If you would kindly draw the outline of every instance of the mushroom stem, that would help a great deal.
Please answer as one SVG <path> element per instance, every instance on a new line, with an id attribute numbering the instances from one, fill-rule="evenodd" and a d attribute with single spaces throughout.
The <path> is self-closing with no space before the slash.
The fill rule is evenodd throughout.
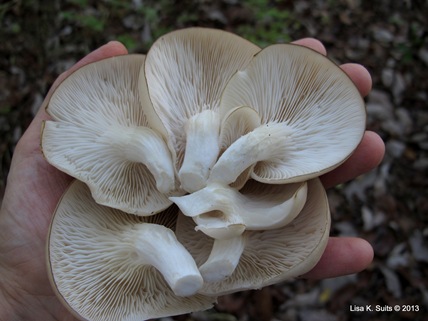
<path id="1" fill-rule="evenodd" d="M 288 141 L 287 137 L 292 133 L 292 129 L 284 123 L 268 123 L 258 127 L 252 131 L 241 137 L 228 147 L 218 160 L 212 169 L 208 182 L 215 182 L 227 185 L 233 183 L 244 170 L 260 161 L 271 161 L 275 162 L 276 159 L 282 159 L 286 153 Z"/>
<path id="2" fill-rule="evenodd" d="M 199 267 L 202 276 L 205 282 L 218 282 L 230 276 L 235 270 L 240 260 L 240 258 L 245 248 L 246 240 L 245 234 L 229 239 L 224 239 L 222 240 L 218 239 L 214 240 L 213 246 L 210 254 L 206 262 Z"/>
<path id="3" fill-rule="evenodd" d="M 174 169 L 171 154 L 163 138 L 155 131 L 147 127 L 122 127 L 116 126 L 99 136 L 97 141 L 111 147 L 112 151 L 117 155 L 119 159 L 124 159 L 131 162 L 140 163 L 144 164 L 152 174 L 156 182 L 156 186 L 159 191 L 163 193 L 169 193 L 175 189 L 175 180 Z"/>
<path id="4" fill-rule="evenodd" d="M 193 218 L 197 225 L 196 230 L 200 230 L 208 236 L 218 239 L 231 238 L 241 235 L 244 230 L 257 230 L 272 229 L 282 227 L 289 223 L 300 213 L 306 202 L 307 196 L 307 182 L 293 184 L 269 186 L 253 181 L 246 190 L 242 190 L 245 194 L 232 187 L 213 183 L 202 189 L 192 194 L 179 197 L 170 197 L 169 199 L 178 205 L 180 209 L 185 215 Z"/>
<path id="5" fill-rule="evenodd" d="M 205 187 L 209 174 L 210 170 L 216 161 L 220 150 L 219 141 L 220 119 L 218 112 L 210 110 L 206 110 L 193 116 L 187 121 L 186 128 L 186 148 L 183 162 L 178 175 L 182 184 L 182 188 L 188 192 L 193 192 Z"/>
<path id="6" fill-rule="evenodd" d="M 229 238 L 241 235 L 245 229 L 245 225 L 239 213 L 239 207 L 242 206 L 242 202 L 238 202 L 239 199 L 238 194 L 240 193 L 233 188 L 224 186 L 217 184 L 212 184 L 200 190 L 191 194 L 183 196 L 171 197 L 169 199 L 176 204 L 185 215 L 193 218 L 197 225 L 195 229 L 200 230 L 205 234 L 211 237 L 220 239 Z"/>
<path id="7" fill-rule="evenodd" d="M 165 280 L 177 296 L 190 296 L 195 294 L 203 285 L 203 280 L 194 260 L 190 254 L 178 240 L 172 230 L 162 225 L 149 223 L 143 223 L 136 226 L 134 243 L 135 245 L 135 252 L 141 265 L 150 265 L 156 268 L 163 276 Z"/>

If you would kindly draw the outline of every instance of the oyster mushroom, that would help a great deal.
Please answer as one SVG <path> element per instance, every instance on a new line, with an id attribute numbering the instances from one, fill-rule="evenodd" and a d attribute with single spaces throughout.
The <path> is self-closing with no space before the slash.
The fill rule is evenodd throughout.
<path id="1" fill-rule="evenodd" d="M 308 189 L 307 182 L 284 185 L 267 185 L 251 180 L 239 191 L 234 188 L 212 184 L 203 189 L 186 196 L 171 198 L 187 217 L 193 217 L 196 224 L 195 231 L 201 231 L 206 235 L 215 239 L 208 259 L 200 268 L 201 274 L 206 282 L 216 282 L 232 274 L 238 264 L 248 238 L 244 231 L 269 230 L 281 228 L 293 221 L 302 210 L 306 202 Z"/>
<path id="2" fill-rule="evenodd" d="M 365 115 L 364 102 L 356 87 L 344 72 L 328 59 L 312 50 L 297 45 L 274 45 L 261 50 L 249 64 L 235 74 L 225 88 L 220 101 L 222 153 L 212 168 L 205 187 L 189 195 L 171 198 L 186 216 L 192 217 L 196 224 L 195 230 L 214 238 L 209 257 L 201 267 L 204 279 L 214 283 L 233 273 L 242 251 L 247 245 L 246 231 L 269 229 L 270 215 L 282 224 L 271 226 L 281 228 L 298 216 L 306 200 L 306 194 L 298 189 L 289 200 L 278 203 L 266 196 L 270 194 L 266 187 L 258 189 L 247 198 L 243 197 L 243 190 L 239 191 L 229 185 L 240 187 L 250 177 L 262 183 L 285 184 L 277 190 L 276 195 L 283 195 L 290 183 L 312 179 L 336 167 L 344 161 L 359 144 L 365 129 Z M 246 223 L 248 216 L 259 217 L 252 226 Z"/>
<path id="3" fill-rule="evenodd" d="M 363 100 L 358 90 L 349 77 L 335 64 L 324 56 L 308 48 L 291 44 L 280 44 L 270 46 L 260 51 L 248 65 L 236 73 L 226 87 L 222 96 L 219 110 L 222 118 L 228 117 L 229 113 L 237 106 L 247 106 L 252 108 L 260 115 L 261 125 L 248 133 L 236 134 L 237 139 L 229 145 L 211 170 L 209 180 L 216 183 L 229 184 L 235 181 L 243 171 L 252 166 L 251 178 L 266 183 L 286 183 L 304 181 L 321 175 L 337 167 L 347 159 L 362 139 L 365 129 L 366 114 Z M 228 121 L 227 126 L 233 126 L 233 122 Z"/>
<path id="4" fill-rule="evenodd" d="M 145 59 L 144 55 L 124 55 L 103 60 L 87 65 L 76 71 L 61 83 L 50 99 L 46 112 L 53 118 L 44 123 L 41 141 L 41 145 L 44 156 L 52 164 L 64 172 L 88 184 L 95 200 L 101 204 L 120 209 L 129 213 L 141 215 L 150 215 L 163 210 L 171 204 L 166 194 L 175 191 L 175 171 L 173 165 L 172 156 L 167 144 L 165 129 L 153 112 L 145 81 L 139 78 Z"/>
<path id="5" fill-rule="evenodd" d="M 217 239 L 226 239 L 241 235 L 244 230 L 262 230 L 279 228 L 291 222 L 300 212 L 305 204 L 307 196 L 307 182 L 281 185 L 264 184 L 251 180 L 239 192 L 236 188 L 215 184 L 211 184 L 204 188 L 191 194 L 179 197 L 169 197 L 186 216 L 194 218 L 197 225 L 195 230 L 200 230 L 207 235 Z"/>
<path id="6" fill-rule="evenodd" d="M 231 110 L 224 116 L 220 126 L 221 128 L 220 135 L 221 149 L 220 154 L 222 154 L 230 145 L 241 137 L 261 126 L 261 119 L 259 114 L 255 110 L 250 107 L 244 106 L 239 106 Z M 230 182 L 230 186 L 240 189 L 247 182 L 250 177 L 252 169 L 255 164 L 253 164 L 241 173 L 237 178 L 233 178 L 234 182 Z"/>
<path id="7" fill-rule="evenodd" d="M 179 215 L 176 230 L 177 239 L 185 246 L 197 263 L 206 282 L 199 293 L 210 295 L 222 295 L 243 290 L 256 289 L 304 274 L 315 266 L 325 249 L 328 240 L 330 224 L 330 214 L 326 192 L 319 179 L 316 178 L 308 182 L 308 195 L 306 203 L 299 215 L 288 224 L 279 228 L 259 231 L 245 231 L 239 239 L 221 240 L 218 247 L 214 244 L 219 241 L 195 230 L 195 223 L 191 218 L 184 215 Z"/>
<path id="8" fill-rule="evenodd" d="M 227 85 L 222 96 L 220 105 L 221 123 L 222 154 L 213 166 L 207 181 L 207 186 L 191 195 L 172 198 L 179 206 L 185 215 L 193 217 L 197 224 L 197 228 L 218 239 L 224 237 L 214 236 L 210 229 L 205 228 L 203 217 L 211 217 L 211 227 L 225 226 L 223 216 L 208 214 L 213 210 L 220 210 L 223 214 L 228 213 L 231 234 L 225 233 L 226 237 L 236 236 L 245 229 L 243 219 L 238 217 L 250 211 L 232 211 L 240 195 L 235 189 L 231 189 L 230 185 L 241 187 L 249 177 L 264 183 L 281 184 L 304 181 L 318 176 L 336 167 L 344 161 L 359 144 L 365 129 L 365 114 L 364 103 L 356 87 L 341 69 L 325 57 L 309 49 L 295 45 L 274 45 L 261 50 L 246 67 L 235 74 Z M 243 207 L 251 202 L 244 200 L 236 207 Z M 268 206 L 260 204 L 263 209 L 268 212 Z"/>
<path id="9" fill-rule="evenodd" d="M 51 224 L 48 240 L 48 265 L 52 284 L 58 295 L 75 315 L 85 320 L 139 321 L 153 318 L 179 314 L 206 309 L 212 306 L 216 298 L 195 294 L 202 286 L 202 278 L 193 259 L 185 248 L 178 242 L 172 229 L 175 225 L 177 208 L 173 207 L 155 216 L 143 217 L 128 214 L 116 209 L 105 207 L 94 202 L 86 185 L 78 181 L 74 181 L 60 201 Z"/>
<path id="10" fill-rule="evenodd" d="M 145 73 L 154 109 L 165 126 L 177 156 L 176 165 L 182 188 L 190 193 L 204 187 L 211 168 L 217 159 L 220 149 L 219 143 L 220 119 L 218 112 L 221 97 L 226 85 L 234 74 L 248 64 L 255 54 L 261 49 L 239 36 L 224 31 L 202 28 L 190 28 L 172 32 L 161 37 L 155 42 L 148 52 L 145 67 Z"/>
<path id="11" fill-rule="evenodd" d="M 350 79 L 331 61 L 309 49 L 295 45 L 275 45 L 262 49 L 235 35 L 214 29 L 190 28 L 169 33 L 156 41 L 146 56 L 130 55 L 111 58 L 82 67 L 65 80 L 54 93 L 46 110 L 53 119 L 45 122 L 42 135 L 42 149 L 46 159 L 58 168 L 82 181 L 73 183 L 60 202 L 53 218 L 48 241 L 49 267 L 52 283 L 58 295 L 75 315 L 86 320 L 117 320 L 130 321 L 168 316 L 209 308 L 217 296 L 242 290 L 259 288 L 303 274 L 314 267 L 326 247 L 331 222 L 325 190 L 317 177 L 343 163 L 361 140 L 365 125 L 364 102 Z"/>

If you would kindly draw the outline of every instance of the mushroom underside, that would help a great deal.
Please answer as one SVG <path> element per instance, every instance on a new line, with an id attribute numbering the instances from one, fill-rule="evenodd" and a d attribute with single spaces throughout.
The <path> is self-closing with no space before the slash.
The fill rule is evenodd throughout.
<path id="1" fill-rule="evenodd" d="M 301 275 L 313 268 L 320 258 L 327 244 L 330 224 L 330 214 L 326 192 L 319 179 L 314 179 L 308 182 L 308 198 L 304 207 L 297 217 L 288 224 L 280 228 L 260 231 L 245 231 L 243 235 L 246 239 L 244 248 L 238 264 L 230 276 L 218 282 L 205 282 L 200 292 L 207 295 L 222 295 L 238 291 L 259 288 Z M 213 248 L 215 239 L 195 230 L 196 225 L 192 218 L 179 214 L 176 230 L 178 240 L 184 245 L 194 258 L 199 268 L 206 262 Z M 236 255 L 241 254 L 237 250 Z"/>
<path id="2" fill-rule="evenodd" d="M 237 36 L 222 31 L 202 28 L 190 28 L 169 33 L 156 41 L 147 55 L 127 55 L 106 59 L 83 67 L 64 80 L 52 95 L 47 111 L 53 120 L 44 121 L 41 145 L 44 156 L 54 166 L 79 180 L 72 183 L 59 203 L 51 223 L 48 239 L 48 264 L 51 281 L 58 295 L 73 314 L 86 320 L 138 321 L 186 313 L 210 308 L 218 296 L 243 290 L 256 289 L 301 275 L 313 268 L 326 248 L 331 220 L 326 192 L 318 177 L 342 164 L 351 154 L 362 139 L 365 128 L 364 102 L 352 81 L 336 64 L 312 50 L 296 45 L 274 45 L 262 49 Z"/>
<path id="3" fill-rule="evenodd" d="M 165 269 L 171 269 L 171 274 L 185 274 L 183 259 L 181 244 L 172 245 L 167 253 L 161 248 L 165 246 L 160 239 L 153 238 L 153 232 L 147 236 L 137 231 L 142 226 L 147 226 L 146 232 L 160 227 L 160 234 L 165 229 L 171 232 L 163 235 L 165 244 L 171 235 L 176 216 L 176 209 L 169 210 L 152 217 L 138 217 L 94 203 L 86 184 L 75 180 L 64 195 L 58 206 L 50 228 L 48 243 L 48 260 L 52 283 L 58 294 L 67 304 L 68 308 L 76 314 L 88 320 L 142 320 L 179 314 L 206 309 L 212 306 L 215 298 L 197 294 L 185 296 L 176 295 L 160 271 L 148 262 L 159 253 L 158 259 Z M 192 284 L 203 281 L 196 266 L 190 269 Z M 143 238 L 150 246 L 141 242 Z M 189 254 L 191 260 L 190 265 L 195 264 Z"/>
<path id="4" fill-rule="evenodd" d="M 86 65 L 69 75 L 53 93 L 46 110 L 52 119 L 44 122 L 41 143 L 43 154 L 49 163 L 70 175 L 88 184 L 91 188 L 94 197 L 99 203 L 138 215 L 150 215 L 162 211 L 171 204 L 165 194 L 175 190 L 175 175 L 172 156 L 165 137 L 164 129 L 153 112 L 144 79 L 140 79 L 140 73 L 145 61 L 145 55 L 123 55 L 102 60 Z"/>

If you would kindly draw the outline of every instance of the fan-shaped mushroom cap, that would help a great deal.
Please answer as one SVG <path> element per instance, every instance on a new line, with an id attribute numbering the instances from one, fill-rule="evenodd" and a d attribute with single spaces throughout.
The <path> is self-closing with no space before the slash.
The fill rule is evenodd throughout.
<path id="1" fill-rule="evenodd" d="M 197 294 L 193 295 L 202 285 L 202 279 L 193 259 L 175 237 L 172 229 L 176 221 L 177 207 L 172 207 L 167 211 L 148 217 L 141 217 L 127 214 L 118 210 L 102 206 L 94 202 L 86 185 L 76 180 L 64 195 L 57 209 L 51 225 L 48 243 L 48 263 L 52 283 L 58 295 L 72 312 L 84 320 L 115 321 L 140 321 L 153 318 L 180 314 L 209 308 L 216 299 Z M 174 292 L 187 296 L 177 296 Z"/>
<path id="2" fill-rule="evenodd" d="M 261 118 L 262 125 L 279 124 L 283 126 L 283 133 L 288 133 L 283 139 L 283 143 L 279 145 L 280 138 L 274 140 L 263 131 L 259 135 L 261 145 L 271 145 L 273 149 L 283 149 L 282 156 L 275 152 L 273 157 L 259 160 L 253 170 L 252 178 L 264 182 L 289 182 L 306 180 L 320 175 L 338 166 L 349 156 L 361 141 L 365 128 L 365 113 L 364 102 L 358 90 L 349 77 L 336 65 L 324 56 L 310 49 L 301 46 L 289 44 L 271 45 L 260 51 L 246 67 L 235 74 L 226 87 L 221 99 L 220 112 L 223 118 L 233 107 L 245 105 L 255 109 Z M 238 140 L 228 147 L 229 153 L 236 149 L 236 154 L 247 149 Z"/>
<path id="3" fill-rule="evenodd" d="M 43 154 L 49 162 L 61 170 L 88 184 L 96 201 L 102 204 L 140 215 L 151 215 L 164 209 L 172 204 L 164 193 L 175 190 L 175 174 L 170 152 L 165 141 L 165 130 L 153 112 L 144 79 L 138 80 L 145 59 L 144 55 L 124 55 L 103 60 L 87 65 L 76 71 L 63 81 L 51 97 L 47 110 L 54 120 L 45 122 L 42 135 L 42 146 Z M 150 115 L 150 124 L 155 126 L 150 129 L 146 114 Z"/>
<path id="4" fill-rule="evenodd" d="M 150 49 L 147 55 L 145 74 L 154 108 L 165 126 L 172 141 L 177 155 L 177 170 L 183 168 L 179 174 L 182 184 L 191 191 L 199 189 L 207 177 L 210 168 L 217 158 L 219 150 L 218 140 L 219 132 L 219 121 L 209 120 L 211 127 L 197 115 L 205 110 L 210 112 L 205 113 L 206 117 L 214 119 L 219 106 L 221 95 L 226 85 L 234 73 L 245 66 L 260 49 L 248 41 L 234 34 L 219 30 L 202 28 L 188 28 L 169 33 L 159 38 Z M 200 152 L 197 160 L 193 159 L 193 155 L 202 147 L 206 146 L 204 152 Z M 196 175 L 200 176 L 196 187 L 192 186 Z M 189 121 L 204 124 L 195 126 L 189 125 Z M 193 148 L 196 152 L 189 152 L 189 160 L 185 154 Z M 186 175 L 191 174 L 189 184 Z M 196 139 L 188 139 L 189 135 Z M 198 162 L 194 167 L 193 162 Z"/>
<path id="5" fill-rule="evenodd" d="M 313 268 L 320 258 L 327 244 L 330 224 L 330 215 L 327 197 L 324 188 L 318 178 L 308 181 L 308 199 L 301 213 L 290 223 L 282 228 L 260 231 L 245 231 L 243 235 L 245 239 L 245 246 L 237 266 L 232 275 L 220 282 L 205 283 L 200 293 L 211 295 L 220 295 L 248 289 L 256 289 L 301 275 Z M 212 250 L 214 239 L 194 230 L 195 225 L 192 219 L 180 214 L 177 223 L 176 233 L 179 241 L 185 246 L 195 259 L 198 266 L 202 266 L 207 260 Z M 241 245 L 237 242 L 237 255 L 241 254 Z"/>

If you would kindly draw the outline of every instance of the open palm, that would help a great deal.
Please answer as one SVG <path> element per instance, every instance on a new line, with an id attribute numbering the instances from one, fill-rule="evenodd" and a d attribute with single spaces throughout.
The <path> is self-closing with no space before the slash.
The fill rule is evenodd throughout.
<path id="1" fill-rule="evenodd" d="M 39 149 L 41 125 L 42 121 L 49 118 L 44 109 L 54 88 L 74 70 L 88 63 L 117 55 L 126 54 L 127 50 L 119 42 L 111 42 L 101 47 L 84 58 L 57 79 L 40 110 L 16 147 L 9 175 L 0 215 L 0 320 L 20 319 L 27 320 L 77 320 L 65 309 L 52 290 L 47 275 L 45 253 L 46 239 L 51 218 L 57 203 L 71 180 L 69 176 L 57 170 L 47 163 Z M 357 272 L 363 269 L 371 262 L 373 255 L 372 247 L 363 240 L 355 238 L 331 238 L 323 257 L 315 268 L 303 277 L 312 278 L 327 278 Z M 353 178 L 372 169 L 380 163 L 385 149 L 383 143 L 375 133 L 366 132 L 362 142 L 353 155 L 342 166 L 321 178 L 325 186 L 330 187 Z M 342 67 L 359 89 L 363 96 L 367 95 L 371 88 L 371 77 L 363 66 L 353 64 L 347 64 Z M 315 39 L 303 39 L 295 43 L 310 47 L 324 54 L 326 49 Z"/>

